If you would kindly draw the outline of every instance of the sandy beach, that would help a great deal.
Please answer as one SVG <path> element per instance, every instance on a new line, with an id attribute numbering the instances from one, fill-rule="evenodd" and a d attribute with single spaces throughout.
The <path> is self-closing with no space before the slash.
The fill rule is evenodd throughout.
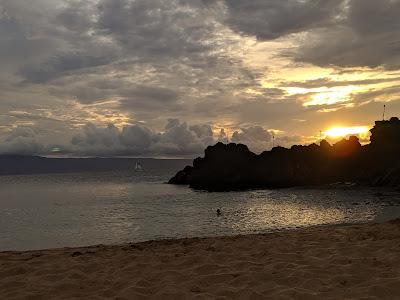
<path id="1" fill-rule="evenodd" d="M 71 299 L 75 298 L 98 299 L 188 299 L 192 298 L 207 299 L 345 299 L 394 299 L 400 297 L 400 220 L 379 224 L 322 227 L 266 234 L 245 236 L 154 241 L 116 246 L 100 246 L 34 251 L 0 253 L 0 299 Z"/>

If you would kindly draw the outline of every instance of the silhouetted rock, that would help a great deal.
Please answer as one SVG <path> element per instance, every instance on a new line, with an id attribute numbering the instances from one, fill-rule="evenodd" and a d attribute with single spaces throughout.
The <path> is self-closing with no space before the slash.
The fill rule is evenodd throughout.
<path id="1" fill-rule="evenodd" d="M 392 148 L 400 149 L 400 121 L 397 117 L 393 117 L 388 121 L 376 121 L 374 128 L 370 129 L 372 134 L 370 139 L 371 143 L 371 146 L 378 148 Z"/>
<path id="2" fill-rule="evenodd" d="M 333 145 L 333 152 L 332 152 L 335 156 L 342 157 L 347 157 L 352 156 L 356 154 L 360 151 L 361 151 L 361 147 L 362 147 L 357 137 L 353 136 L 351 136 L 347 141 L 345 138 Z"/>
<path id="3" fill-rule="evenodd" d="M 180 174 L 182 181 L 178 182 L 181 184 L 189 184 L 193 187 L 198 189 L 217 190 L 223 190 L 242 189 L 247 187 L 252 182 L 251 170 L 247 167 L 254 164 L 254 160 L 257 156 L 249 150 L 247 146 L 240 144 L 233 144 L 233 143 L 226 145 L 222 143 L 217 143 L 216 145 L 207 147 L 204 158 L 198 158 L 194 160 L 192 169 L 184 169 L 184 174 Z"/>
<path id="4" fill-rule="evenodd" d="M 229 144 L 217 143 L 216 145 L 207 147 L 203 158 L 196 158 L 193 162 L 193 167 L 187 167 L 178 173 L 168 182 L 172 184 L 187 184 L 194 188 L 215 191 L 239 190 L 253 188 L 283 187 L 326 184 L 337 182 L 355 182 L 360 184 L 383 185 L 400 185 L 400 160 L 398 155 L 400 148 L 400 121 L 396 117 L 388 121 L 377 121 L 372 131 L 371 144 L 362 147 L 357 137 L 353 136 L 331 145 L 325 140 L 321 141 L 320 145 L 314 144 L 306 146 L 295 145 L 289 149 L 281 147 L 275 147 L 270 151 L 266 151 L 258 155 L 250 151 L 247 146 L 240 144 Z"/>
<path id="5" fill-rule="evenodd" d="M 170 184 L 178 184 L 176 185 L 182 184 L 186 184 L 186 182 L 190 181 L 190 179 L 189 177 L 193 168 L 193 167 L 190 166 L 186 166 L 183 170 L 180 171 L 171 179 L 169 181 Z"/>

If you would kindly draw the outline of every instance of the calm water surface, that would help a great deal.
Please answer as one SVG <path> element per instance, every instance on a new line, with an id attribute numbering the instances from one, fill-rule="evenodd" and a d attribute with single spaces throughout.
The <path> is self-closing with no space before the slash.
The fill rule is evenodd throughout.
<path id="1" fill-rule="evenodd" d="M 315 225 L 380 221 L 400 217 L 400 202 L 399 193 L 383 190 L 354 188 L 338 189 L 294 189 L 264 190 L 222 193 L 210 193 L 192 190 L 186 187 L 165 184 L 168 178 L 176 172 L 175 168 L 159 170 L 153 168 L 142 173 L 128 172 L 117 172 L 6 176 L 0 177 L 0 250 L 19 250 L 102 244 L 109 244 L 165 238 L 244 234 Z M 221 208 L 223 214 L 219 217 L 216 216 L 216 208 Z"/>

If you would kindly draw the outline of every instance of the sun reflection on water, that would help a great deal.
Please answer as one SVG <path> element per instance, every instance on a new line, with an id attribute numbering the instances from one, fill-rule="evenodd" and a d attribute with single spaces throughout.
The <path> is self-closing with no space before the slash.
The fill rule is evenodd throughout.
<path id="1" fill-rule="evenodd" d="M 254 192 L 253 198 L 258 200 L 245 203 L 241 211 L 235 215 L 236 221 L 231 224 L 233 229 L 250 232 L 256 232 L 261 228 L 269 228 L 270 230 L 288 228 L 286 229 L 311 226 L 327 224 L 338 224 L 350 222 L 358 222 L 358 220 L 372 220 L 376 212 L 374 207 L 367 205 L 353 206 L 349 198 L 349 203 L 339 201 L 335 198 L 342 198 L 350 197 L 345 193 L 340 193 L 341 195 L 337 195 L 335 191 L 324 191 L 306 190 L 298 192 L 297 190 L 292 193 L 287 194 L 287 190 L 284 193 L 275 191 L 261 196 L 261 192 Z M 316 201 L 307 198 L 319 196 L 315 194 L 320 194 L 321 198 Z M 264 201 L 259 200 L 264 197 Z"/>

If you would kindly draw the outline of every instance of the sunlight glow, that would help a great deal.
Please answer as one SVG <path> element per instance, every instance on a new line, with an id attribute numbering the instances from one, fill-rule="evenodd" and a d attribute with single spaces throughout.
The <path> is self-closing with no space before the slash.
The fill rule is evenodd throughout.
<path id="1" fill-rule="evenodd" d="M 322 92 L 314 95 L 310 97 L 310 101 L 304 103 L 303 105 L 305 106 L 326 105 L 332 105 L 337 103 L 346 102 L 350 100 L 349 96 L 350 92 L 345 90 L 347 89 L 343 89 L 342 91 L 333 90 L 333 91 L 326 92 Z M 352 90 L 351 89 L 351 87 L 346 88 Z"/>
<path id="2" fill-rule="evenodd" d="M 369 130 L 369 127 L 365 126 L 356 126 L 352 127 L 335 127 L 330 129 L 325 132 L 324 132 L 326 136 L 333 137 L 344 137 L 350 135 L 364 135 L 368 134 Z"/>
<path id="3" fill-rule="evenodd" d="M 386 70 L 379 68 L 342 68 L 320 67 L 305 63 L 296 62 L 295 67 L 293 67 L 293 63 L 286 55 L 275 55 L 278 53 L 285 53 L 286 49 L 295 48 L 303 39 L 303 34 L 293 34 L 282 38 L 267 42 L 258 42 L 246 52 L 246 62 L 249 68 L 257 69 L 262 74 L 259 82 L 263 90 L 274 89 L 278 89 L 284 92 L 286 96 L 290 96 L 298 101 L 305 107 L 321 107 L 317 112 L 329 113 L 362 105 L 362 101 L 369 101 L 368 96 L 371 92 L 394 88 L 398 85 L 400 73 Z M 383 94 L 378 92 L 374 97 L 374 101 L 385 102 L 393 101 L 393 93 Z M 260 66 L 268 66 L 268 68 L 261 69 Z"/>

